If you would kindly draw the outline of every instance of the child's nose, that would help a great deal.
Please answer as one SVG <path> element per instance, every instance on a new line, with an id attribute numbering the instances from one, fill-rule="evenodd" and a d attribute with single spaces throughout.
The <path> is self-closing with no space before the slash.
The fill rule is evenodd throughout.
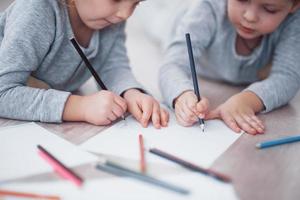
<path id="1" fill-rule="evenodd" d="M 118 11 L 116 14 L 117 17 L 123 19 L 121 20 L 125 20 L 127 19 L 132 15 L 133 11 L 131 8 L 123 8 L 119 10 Z"/>
<path id="2" fill-rule="evenodd" d="M 255 10 L 251 8 L 250 8 L 246 10 L 245 11 L 243 15 L 244 19 L 248 22 L 252 23 L 257 22 L 258 18 Z"/>

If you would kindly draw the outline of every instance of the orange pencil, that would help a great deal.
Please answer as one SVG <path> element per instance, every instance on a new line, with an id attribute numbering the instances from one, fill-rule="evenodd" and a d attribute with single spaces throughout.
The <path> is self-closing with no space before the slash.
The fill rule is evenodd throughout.
<path id="1" fill-rule="evenodd" d="M 140 169 L 142 173 L 145 173 L 146 172 L 146 168 L 145 155 L 144 143 L 143 136 L 142 134 L 139 134 L 139 140 L 140 156 Z"/>
<path id="2" fill-rule="evenodd" d="M 52 200 L 60 200 L 60 198 L 56 196 L 41 195 L 37 194 L 28 193 L 18 192 L 6 190 L 0 190 L 0 200 L 3 196 L 4 198 L 9 197 L 19 197 L 35 199 Z"/>

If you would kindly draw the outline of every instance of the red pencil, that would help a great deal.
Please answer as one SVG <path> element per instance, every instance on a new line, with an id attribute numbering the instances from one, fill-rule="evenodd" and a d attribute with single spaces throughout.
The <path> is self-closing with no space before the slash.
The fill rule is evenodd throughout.
<path id="1" fill-rule="evenodd" d="M 37 194 L 28 193 L 18 192 L 6 190 L 0 190 L 0 195 L 0 199 L 2 199 L 1 197 L 20 197 L 34 199 L 52 200 L 60 200 L 60 198 L 56 196 L 41 195 Z"/>
<path id="2" fill-rule="evenodd" d="M 37 147 L 39 150 L 39 155 L 49 163 L 54 169 L 58 174 L 65 178 L 69 180 L 78 186 L 81 186 L 83 182 L 83 179 L 80 177 L 58 160 L 52 155 L 44 148 L 42 146 L 38 145 Z"/>
<path id="3" fill-rule="evenodd" d="M 142 173 L 145 173 L 146 172 L 146 168 L 145 155 L 144 143 L 143 139 L 143 135 L 141 134 L 139 134 L 139 140 L 140 156 L 140 169 Z"/>

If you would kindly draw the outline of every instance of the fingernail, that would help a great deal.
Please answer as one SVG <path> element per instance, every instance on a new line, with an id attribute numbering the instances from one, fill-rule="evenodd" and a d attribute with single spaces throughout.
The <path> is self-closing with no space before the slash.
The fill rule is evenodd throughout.
<path id="1" fill-rule="evenodd" d="M 264 134 L 264 130 L 263 129 L 259 129 L 259 134 Z"/>
<path id="2" fill-rule="evenodd" d="M 202 119 L 206 116 L 203 114 L 199 114 L 198 117 Z"/>
<path id="3" fill-rule="evenodd" d="M 145 127 L 149 126 L 148 125 L 148 123 L 146 122 L 144 122 Z"/>

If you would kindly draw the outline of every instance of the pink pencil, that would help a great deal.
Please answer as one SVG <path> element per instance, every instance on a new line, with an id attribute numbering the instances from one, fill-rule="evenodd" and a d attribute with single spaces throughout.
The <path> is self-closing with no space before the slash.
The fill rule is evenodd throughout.
<path id="1" fill-rule="evenodd" d="M 139 135 L 139 140 L 140 156 L 140 168 L 142 173 L 145 173 L 146 172 L 146 168 L 145 155 L 144 144 L 143 137 L 140 133 Z"/>
<path id="2" fill-rule="evenodd" d="M 51 165 L 56 172 L 64 178 L 71 181 L 72 182 L 76 185 L 79 186 L 81 186 L 83 182 L 83 179 L 80 177 L 58 160 L 52 155 L 44 148 L 40 145 L 37 146 L 39 155 Z"/>

